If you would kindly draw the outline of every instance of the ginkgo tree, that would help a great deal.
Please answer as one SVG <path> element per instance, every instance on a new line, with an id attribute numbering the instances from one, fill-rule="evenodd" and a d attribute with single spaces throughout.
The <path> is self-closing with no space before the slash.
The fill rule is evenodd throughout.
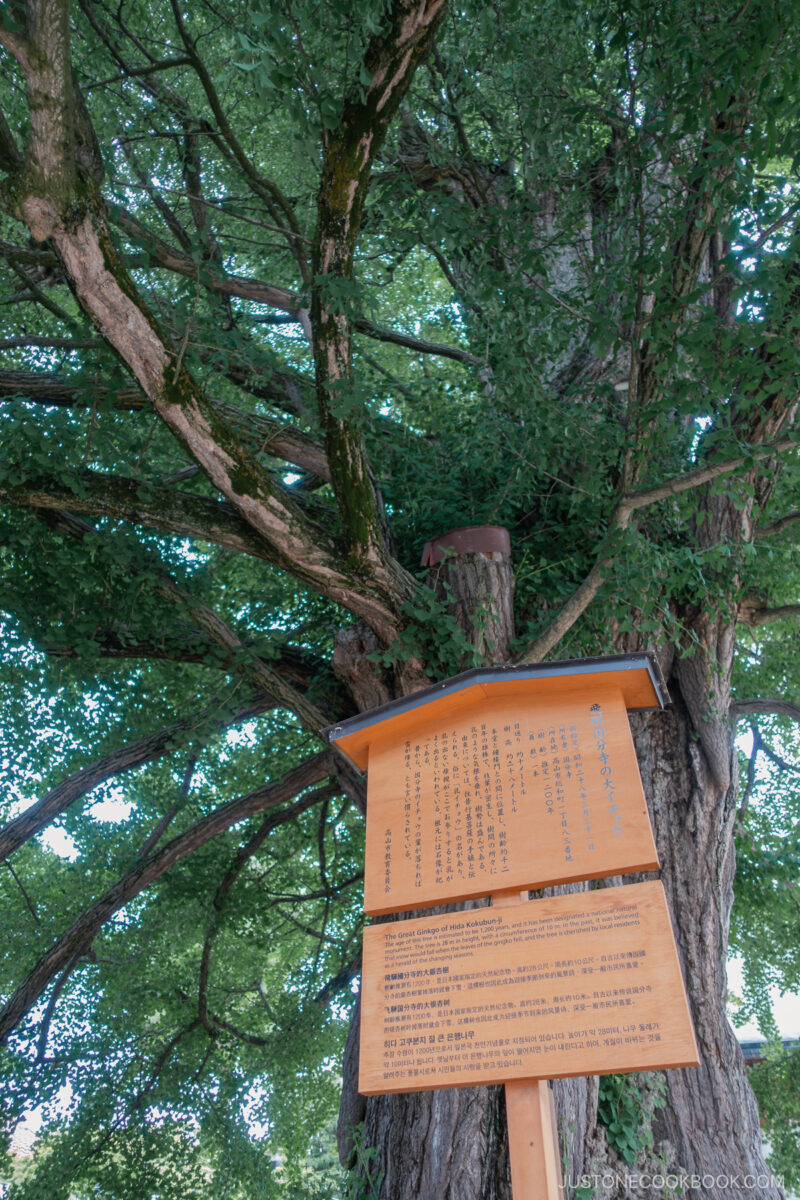
<path id="1" fill-rule="evenodd" d="M 1 829 L 3 1116 L 9 1127 L 37 1104 L 48 1119 L 36 1157 L 12 1185 L 14 1195 L 333 1195 L 339 1185 L 312 1165 L 341 1087 L 339 1146 L 353 1193 L 389 1200 L 508 1200 L 510 1189 L 502 1091 L 465 1089 L 363 1100 L 355 1084 L 364 782 L 324 741 L 325 726 L 471 666 L 646 649 L 658 656 L 672 704 L 636 720 L 634 731 L 702 1059 L 700 1067 L 634 1083 L 652 1128 L 635 1143 L 640 1165 L 655 1152 L 664 1173 L 696 1175 L 710 1197 L 764 1176 L 757 1109 L 725 1010 L 725 964 L 740 829 L 747 867 L 741 941 L 759 909 L 757 878 L 785 904 L 797 874 L 760 830 L 767 809 L 737 800 L 736 724 L 744 719 L 777 755 L 773 722 L 798 718 L 792 648 L 797 591 L 800 238 L 797 4 L 632 0 L 620 4 L 419 0 L 7 0 L 0 25 L 0 240 L 3 317 L 0 602 L 4 615 L 4 824 Z M 616 1162 L 619 1149 L 596 1078 L 556 1084 L 562 1153 L 570 1181 Z M 457 553 L 421 572 L 422 544 L 456 527 L 491 524 L 509 529 L 512 554 Z"/>

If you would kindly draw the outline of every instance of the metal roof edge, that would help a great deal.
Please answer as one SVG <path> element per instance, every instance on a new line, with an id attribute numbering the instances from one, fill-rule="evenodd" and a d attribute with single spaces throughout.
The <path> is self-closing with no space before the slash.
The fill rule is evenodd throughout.
<path id="1" fill-rule="evenodd" d="M 662 674 L 654 655 L 644 652 L 618 655 L 610 655 L 515 666 L 477 667 L 367 711 L 326 727 L 321 731 L 329 742 L 336 742 L 342 737 L 381 723 L 451 693 L 456 693 L 470 687 L 507 678 L 525 679 L 548 678 L 580 674 L 599 674 L 605 671 L 636 670 L 647 669 L 659 706 L 649 706 L 643 712 L 658 707 L 663 709 L 669 700 Z"/>

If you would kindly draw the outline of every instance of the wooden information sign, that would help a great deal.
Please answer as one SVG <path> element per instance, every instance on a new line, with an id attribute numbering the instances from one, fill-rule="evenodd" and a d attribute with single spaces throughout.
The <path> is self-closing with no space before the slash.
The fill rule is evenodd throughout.
<path id="1" fill-rule="evenodd" d="M 549 1078 L 697 1065 L 698 1057 L 662 883 L 655 881 L 515 904 L 370 926 L 365 930 L 362 984 L 362 1026 L 359 1091 L 369 1094 L 504 1082 L 511 1079 Z"/>
<path id="2" fill-rule="evenodd" d="M 622 693 L 596 684 L 587 696 L 557 694 L 523 707 L 517 697 L 498 697 L 488 706 L 484 698 L 454 714 L 370 747 L 368 812 L 364 906 L 367 913 L 377 914 L 484 896 L 500 887 L 538 887 L 659 866 Z"/>
<path id="3" fill-rule="evenodd" d="M 368 810 L 364 908 L 369 915 L 401 911 L 487 895 L 500 889 L 544 886 L 658 867 L 658 862 L 627 716 L 627 709 L 660 706 L 656 674 L 645 655 L 632 655 L 518 669 L 498 668 L 473 671 L 330 729 L 329 736 L 361 768 L 368 766 Z"/>
<path id="4" fill-rule="evenodd" d="M 658 867 L 626 710 L 663 707 L 656 664 L 643 654 L 520 667 L 477 669 L 330 728 L 327 736 L 362 770 L 369 768 L 364 910 L 376 915 L 492 895 L 491 907 L 369 926 L 364 936 L 359 1090 L 365 1095 L 505 1082 L 512 1184 L 516 1200 L 555 1200 L 563 1188 L 550 1078 L 696 1065 L 698 1057 L 663 885 L 653 881 L 529 902 L 527 889 Z"/>

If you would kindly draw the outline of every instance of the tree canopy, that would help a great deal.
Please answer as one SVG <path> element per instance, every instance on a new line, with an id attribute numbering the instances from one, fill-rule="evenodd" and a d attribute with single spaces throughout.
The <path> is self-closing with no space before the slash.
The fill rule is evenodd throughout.
<path id="1" fill-rule="evenodd" d="M 7 1042 L 0 1108 L 9 1136 L 25 1109 L 46 1106 L 41 1149 L 14 1182 L 12 1196 L 218 1196 L 394 1197 L 390 1156 L 364 1126 L 348 1184 L 327 1161 L 359 964 L 365 784 L 321 735 L 331 722 L 484 661 L 524 662 L 646 648 L 659 655 L 675 710 L 637 732 L 704 1061 L 729 1071 L 721 1005 L 735 834 L 740 844 L 732 944 L 746 956 L 747 1005 L 769 1029 L 768 985 L 798 988 L 798 791 L 796 769 L 800 362 L 799 5 L 637 0 L 619 3 L 411 0 L 8 0 L 0 27 L 0 351 L 0 608 L 3 625 L 0 1036 Z M 500 632 L 500 587 L 460 593 L 469 557 L 421 570 L 423 543 L 456 527 L 487 524 L 510 530 L 515 628 Z M 684 1167 L 718 1118 L 667 1083 L 665 1128 Z M 590 1092 L 564 1158 L 585 1164 L 599 1112 Z M 735 729 L 741 730 L 743 787 L 737 799 Z M 501 1154 L 493 1193 L 506 1197 Z"/>

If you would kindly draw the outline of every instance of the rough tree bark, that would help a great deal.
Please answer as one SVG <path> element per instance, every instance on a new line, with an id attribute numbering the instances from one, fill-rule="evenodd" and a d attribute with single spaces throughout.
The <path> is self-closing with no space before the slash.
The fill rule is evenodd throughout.
<path id="1" fill-rule="evenodd" d="M 657 1115 L 656 1132 L 674 1147 L 674 1165 L 704 1177 L 765 1175 L 755 1100 L 746 1077 L 743 1056 L 725 1015 L 727 943 L 735 867 L 733 832 L 736 793 L 735 780 L 716 779 L 702 749 L 686 701 L 680 668 L 675 665 L 668 676 L 672 706 L 663 714 L 635 718 L 635 742 L 662 866 L 662 875 L 672 914 L 701 1060 L 699 1068 L 665 1072 L 668 1105 Z M 716 1185 L 703 1188 L 703 1195 L 718 1197 L 752 1189 Z M 777 1187 L 758 1187 L 760 1197 L 783 1195 Z M 732 759 L 732 738 L 727 734 Z"/>

